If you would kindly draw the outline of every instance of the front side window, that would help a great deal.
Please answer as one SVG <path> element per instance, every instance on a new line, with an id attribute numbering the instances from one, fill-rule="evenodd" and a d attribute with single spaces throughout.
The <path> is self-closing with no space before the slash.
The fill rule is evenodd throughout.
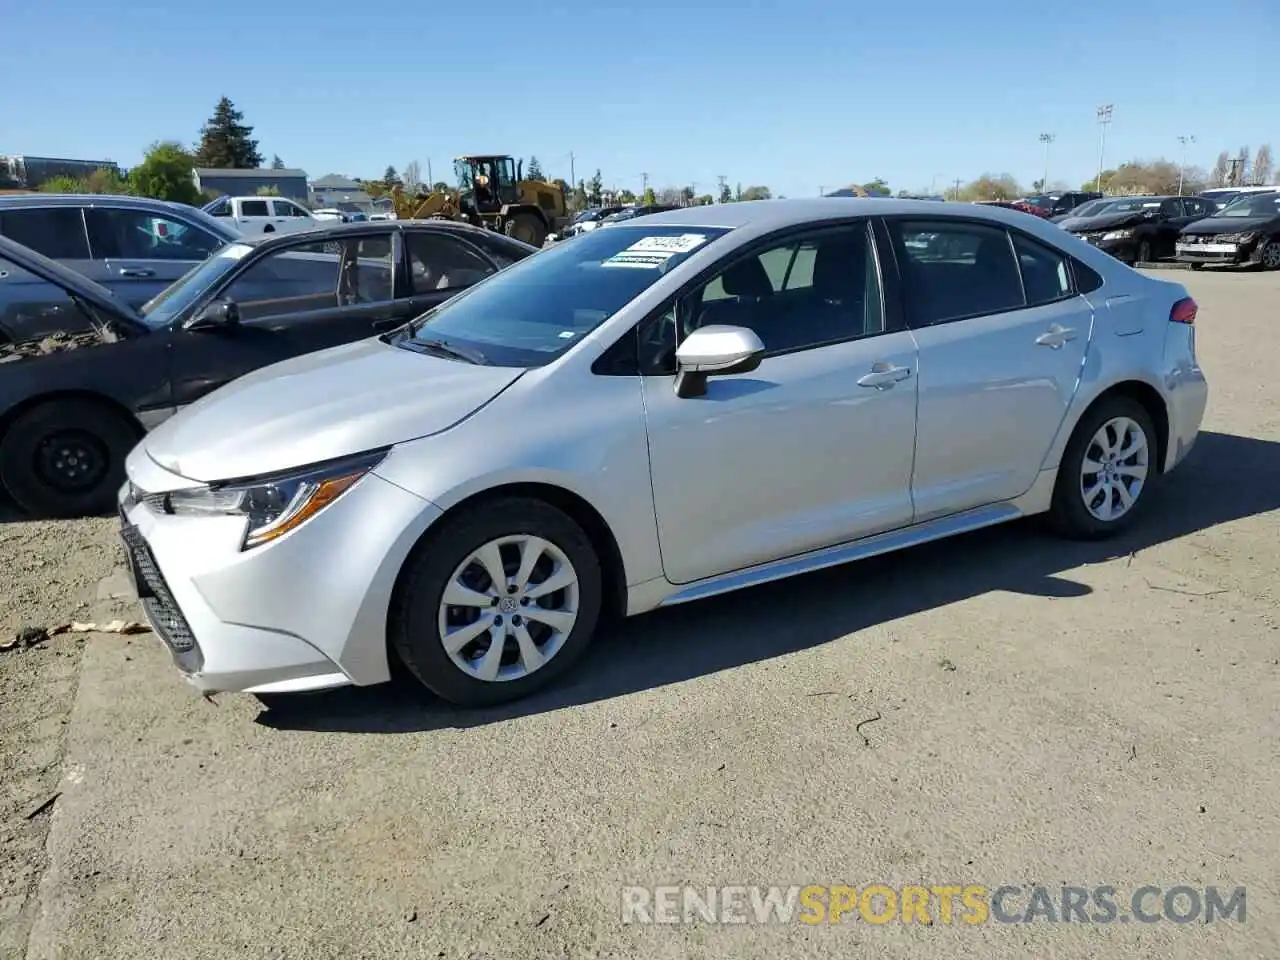
<path id="1" fill-rule="evenodd" d="M 769 353 L 782 353 L 884 332 L 884 317 L 877 262 L 867 223 L 863 223 L 791 238 L 734 262 L 703 286 L 682 298 L 667 319 L 679 340 L 703 325 L 728 325 L 749 328 L 758 335 Z"/>
<path id="2" fill-rule="evenodd" d="M 95 208 L 86 211 L 85 217 L 94 254 L 98 258 L 174 260 L 202 261 L 224 245 L 224 240 L 202 229 L 171 218 L 134 210 Z"/>
<path id="3" fill-rule="evenodd" d="M 954 220 L 891 220 L 887 222 L 898 253 L 908 311 L 913 324 L 919 326 L 1016 309 L 1025 306 L 1019 262 L 1015 260 L 1008 234 L 997 226 Z"/>
<path id="4" fill-rule="evenodd" d="M 414 292 L 419 295 L 438 291 L 460 289 L 474 284 L 495 272 L 493 265 L 467 246 L 451 237 L 435 232 L 406 233 L 407 251 Z"/>
<path id="5" fill-rule="evenodd" d="M 277 216 L 292 217 L 306 217 L 308 214 L 296 205 L 286 200 L 277 200 L 273 202 Z"/>
<path id="6" fill-rule="evenodd" d="M 91 255 L 80 207 L 52 207 L 0 211 L 0 234 L 55 260 L 88 260 Z"/>
<path id="7" fill-rule="evenodd" d="M 242 320 L 249 321 L 261 318 L 331 309 L 336 307 L 390 299 L 391 269 L 389 238 L 383 251 L 377 248 L 373 238 L 346 238 L 339 242 L 315 242 L 278 249 L 249 265 L 218 297 L 236 302 Z"/>
<path id="8" fill-rule="evenodd" d="M 408 349 L 426 349 L 432 341 L 459 346 L 486 363 L 509 366 L 540 366 L 560 356 L 685 260 L 696 255 L 728 231 L 721 228 L 655 225 L 647 227 L 626 226 L 593 232 L 530 256 L 423 315 L 388 341 Z"/>

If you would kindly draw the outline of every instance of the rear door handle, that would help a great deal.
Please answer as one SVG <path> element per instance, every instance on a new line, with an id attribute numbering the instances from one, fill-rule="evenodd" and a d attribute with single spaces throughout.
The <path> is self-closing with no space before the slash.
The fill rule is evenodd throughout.
<path id="1" fill-rule="evenodd" d="M 897 383 L 911 376 L 911 370 L 906 367 L 896 366 L 886 362 L 877 362 L 872 365 L 872 371 L 859 378 L 857 382 L 859 386 L 883 390 L 891 388 Z"/>
<path id="2" fill-rule="evenodd" d="M 118 271 L 120 276 L 136 278 L 149 278 L 154 277 L 155 271 L 150 269 L 138 268 L 122 268 Z"/>
<path id="3" fill-rule="evenodd" d="M 1036 338 L 1036 344 L 1048 346 L 1053 349 L 1059 349 L 1066 343 L 1075 339 L 1077 335 L 1074 329 L 1064 327 L 1055 323 L 1050 326 L 1049 330 Z"/>

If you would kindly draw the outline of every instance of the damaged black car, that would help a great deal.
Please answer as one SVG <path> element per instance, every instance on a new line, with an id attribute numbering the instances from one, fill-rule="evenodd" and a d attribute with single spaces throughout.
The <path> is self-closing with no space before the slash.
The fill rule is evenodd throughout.
<path id="1" fill-rule="evenodd" d="M 242 375 L 274 362 L 392 330 L 538 249 L 491 231 L 445 220 L 339 224 L 300 233 L 231 242 L 137 310 L 91 279 L 0 235 L 0 312 L 24 321 L 35 310 L 40 330 L 61 329 L 35 339 L 0 342 L 0 489 L 28 514 L 45 517 L 78 516 L 112 510 L 124 477 L 123 460 L 143 434 L 181 408 Z M 23 292 L 40 288 L 38 302 Z"/>
<path id="2" fill-rule="evenodd" d="M 1175 256 L 1175 247 L 1180 231 L 1189 224 L 1210 214 L 1213 208 L 1208 201 L 1195 197 L 1142 196 L 1126 198 L 1115 198 L 1094 216 L 1074 218 L 1062 222 L 1060 226 L 1129 265 L 1169 259 Z"/>
<path id="3" fill-rule="evenodd" d="M 1244 194 L 1211 217 L 1196 222 L 1183 229 L 1177 243 L 1177 259 L 1197 269 L 1207 263 L 1225 265 L 1253 264 L 1268 270 L 1280 269 L 1280 192 Z"/>

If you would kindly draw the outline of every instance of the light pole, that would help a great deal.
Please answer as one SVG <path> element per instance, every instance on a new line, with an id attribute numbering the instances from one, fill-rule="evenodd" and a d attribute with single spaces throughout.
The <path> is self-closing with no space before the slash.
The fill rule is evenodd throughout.
<path id="1" fill-rule="evenodd" d="M 1040 133 L 1039 140 L 1044 146 L 1044 165 L 1043 178 L 1041 186 L 1041 192 L 1047 192 L 1048 186 L 1048 167 L 1049 149 L 1050 145 L 1056 139 L 1056 135 L 1051 133 Z"/>
<path id="2" fill-rule="evenodd" d="M 1188 143 L 1194 144 L 1196 141 L 1195 135 L 1181 135 L 1177 138 L 1182 147 L 1179 171 L 1178 196 L 1182 196 L 1184 178 L 1186 154 L 1186 150 Z"/>
<path id="3" fill-rule="evenodd" d="M 1098 174 L 1095 189 L 1101 193 L 1101 180 L 1105 150 L 1105 144 L 1107 128 L 1112 121 L 1113 104 L 1106 104 L 1097 106 L 1096 113 L 1097 121 L 1101 129 Z"/>

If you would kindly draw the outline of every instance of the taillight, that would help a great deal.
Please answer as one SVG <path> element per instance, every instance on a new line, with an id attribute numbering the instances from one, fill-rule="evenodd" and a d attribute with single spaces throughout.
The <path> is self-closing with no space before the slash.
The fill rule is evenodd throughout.
<path id="1" fill-rule="evenodd" d="M 1189 296 L 1178 301 L 1173 305 L 1170 315 L 1170 322 L 1188 324 L 1194 324 L 1197 314 L 1198 306 L 1195 300 Z"/>

